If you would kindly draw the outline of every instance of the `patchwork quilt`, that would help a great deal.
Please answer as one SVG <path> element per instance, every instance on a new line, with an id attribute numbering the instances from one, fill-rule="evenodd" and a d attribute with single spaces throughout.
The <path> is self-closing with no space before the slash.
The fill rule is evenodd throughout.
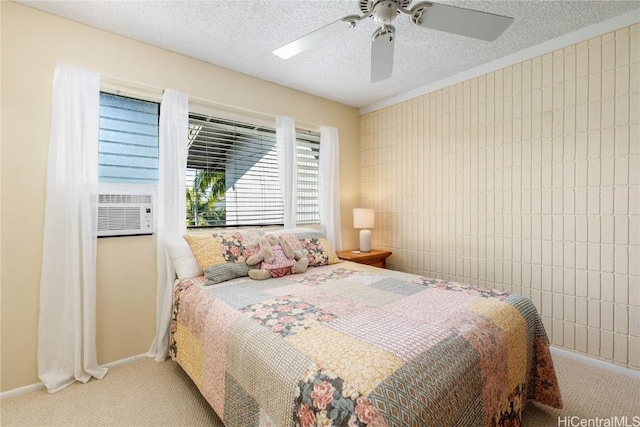
<path id="1" fill-rule="evenodd" d="M 172 356 L 188 374 L 227 427 L 252 426 L 349 426 L 518 426 L 527 398 L 557 408 L 563 407 L 549 348 L 549 343 L 539 315 L 529 299 L 512 294 L 347 262 L 308 269 L 306 273 L 259 281 L 243 277 L 208 287 L 204 278 L 186 280 L 176 287 L 170 344 Z"/>

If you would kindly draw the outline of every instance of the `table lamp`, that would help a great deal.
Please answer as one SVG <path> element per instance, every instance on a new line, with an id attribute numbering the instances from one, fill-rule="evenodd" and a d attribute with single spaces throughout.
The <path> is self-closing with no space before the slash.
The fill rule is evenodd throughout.
<path id="1" fill-rule="evenodd" d="M 354 228 L 360 229 L 360 246 L 359 250 L 362 252 L 371 252 L 371 233 L 370 228 L 374 228 L 374 210 L 367 208 L 354 208 L 353 213 L 353 220 Z"/>

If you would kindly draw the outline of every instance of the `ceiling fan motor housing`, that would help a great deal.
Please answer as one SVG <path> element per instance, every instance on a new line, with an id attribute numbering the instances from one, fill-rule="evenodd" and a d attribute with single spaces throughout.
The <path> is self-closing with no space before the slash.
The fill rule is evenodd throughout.
<path id="1" fill-rule="evenodd" d="M 401 7 L 403 8 L 407 8 L 411 2 L 411 0 L 360 0 L 359 7 L 363 14 L 368 14 L 373 11 L 371 17 L 378 23 L 383 25 L 391 23 L 400 12 L 398 9 Z"/>
<path id="2" fill-rule="evenodd" d="M 390 24 L 396 16 L 398 12 L 398 5 L 395 1 L 391 0 L 382 0 L 375 4 L 374 8 L 374 12 L 373 16 L 374 20 L 380 24 Z"/>

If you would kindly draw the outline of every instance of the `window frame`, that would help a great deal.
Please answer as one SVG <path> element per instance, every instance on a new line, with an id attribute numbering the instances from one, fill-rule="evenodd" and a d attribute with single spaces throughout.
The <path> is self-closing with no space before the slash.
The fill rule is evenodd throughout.
<path id="1" fill-rule="evenodd" d="M 315 156 L 315 188 L 307 189 L 304 182 L 299 181 L 298 192 L 298 201 L 296 222 L 301 225 L 308 226 L 319 225 L 318 188 L 317 174 L 319 167 L 320 134 L 318 125 L 296 122 L 296 129 L 297 141 L 300 141 L 299 135 L 314 135 L 317 140 L 317 152 Z M 190 97 L 189 108 L 189 115 L 195 114 L 208 116 L 229 121 L 236 121 L 269 128 L 275 133 L 275 120 L 273 116 L 255 112 L 225 106 L 201 99 Z M 157 104 L 158 108 L 158 141 L 159 135 L 160 108 L 163 90 L 108 78 L 101 83 L 100 93 L 115 96 Z M 99 180 L 99 188 L 120 188 L 124 191 L 151 191 L 157 196 L 158 181 L 143 183 L 110 182 L 106 183 Z M 278 222 L 271 222 L 233 225 L 231 224 L 203 226 L 199 225 L 186 225 L 189 230 L 196 229 L 258 227 L 283 226 L 283 220 Z M 301 201 L 312 201 L 305 206 L 301 206 Z M 158 160 L 160 155 L 158 143 Z M 306 214 L 307 218 L 300 217 Z"/>
<path id="2" fill-rule="evenodd" d="M 320 224 L 318 201 L 318 172 L 319 166 L 320 132 L 314 129 L 296 127 L 296 137 L 298 152 L 298 167 L 297 176 L 298 182 L 297 223 L 304 226 L 316 225 Z M 266 130 L 272 137 L 273 151 L 276 151 L 275 140 L 275 124 L 273 120 L 268 121 L 240 115 L 220 113 L 216 111 L 203 111 L 189 108 L 190 128 L 194 119 L 208 119 L 223 126 L 230 126 L 234 123 L 239 124 L 241 128 L 248 128 Z M 284 226 L 284 208 L 281 194 L 278 194 L 279 212 L 281 216 L 279 221 L 245 222 L 241 219 L 237 221 L 229 221 L 225 219 L 226 224 L 194 224 L 192 214 L 187 213 L 187 226 L 188 230 L 199 229 L 219 229 L 245 227 L 261 227 Z M 187 174 L 194 173 L 188 159 Z M 184 182 L 187 186 L 186 192 L 190 191 L 187 175 Z M 275 162 L 275 178 L 277 181 L 277 156 Z M 190 141 L 190 150 L 194 142 Z"/>

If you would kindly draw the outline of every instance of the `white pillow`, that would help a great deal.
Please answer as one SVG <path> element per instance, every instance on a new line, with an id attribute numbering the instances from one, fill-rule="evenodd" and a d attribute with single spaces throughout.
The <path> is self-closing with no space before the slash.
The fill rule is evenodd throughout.
<path id="1" fill-rule="evenodd" d="M 166 237 L 164 241 L 178 278 L 182 279 L 198 277 L 204 275 L 191 251 L 187 242 L 183 237 Z"/>

